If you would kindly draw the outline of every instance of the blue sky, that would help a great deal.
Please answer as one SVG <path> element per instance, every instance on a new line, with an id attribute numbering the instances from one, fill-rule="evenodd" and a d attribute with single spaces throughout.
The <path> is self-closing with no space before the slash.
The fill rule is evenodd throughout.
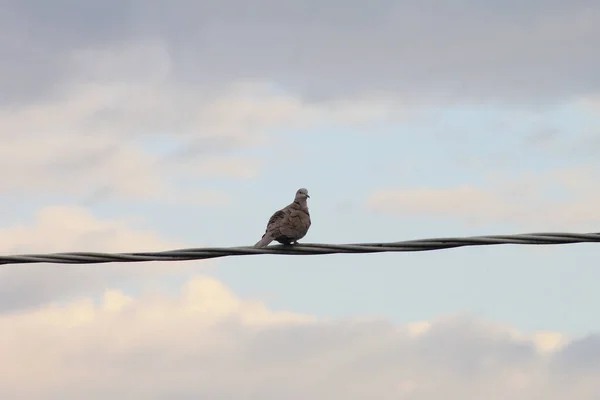
<path id="1" fill-rule="evenodd" d="M 317 131 L 304 134 L 301 148 L 294 147 L 298 159 L 307 160 L 297 169 L 282 170 L 276 167 L 282 160 L 275 154 L 264 154 L 266 172 L 253 189 L 250 184 L 235 189 L 236 197 L 245 201 L 231 211 L 213 216 L 207 227 L 225 224 L 232 216 L 243 225 L 237 232 L 213 233 L 190 227 L 211 244 L 228 243 L 234 245 L 247 243 L 256 224 L 260 235 L 260 219 L 257 215 L 244 216 L 248 209 L 259 208 L 267 218 L 270 210 L 265 203 L 286 204 L 295 186 L 309 186 L 312 195 L 310 203 L 314 224 L 306 240 L 311 242 L 334 243 L 391 241 L 430 237 L 536 232 L 540 226 L 505 224 L 494 220 L 470 227 L 458 218 L 429 218 L 425 215 L 405 218 L 378 214 L 366 209 L 365 198 L 379 188 L 453 187 L 459 185 L 495 187 L 486 175 L 500 172 L 509 176 L 567 168 L 578 164 L 578 159 L 552 157 L 523 143 L 524 139 L 542 129 L 543 125 L 560 126 L 577 117 L 567 110 L 541 123 L 542 118 L 511 120 L 512 127 L 486 134 L 495 123 L 512 119 L 510 113 L 448 109 L 443 111 L 443 121 L 433 125 L 448 126 L 451 132 L 462 132 L 465 136 L 455 142 L 434 137 L 436 131 L 426 123 L 393 126 L 365 134 Z M 557 330 L 574 334 L 588 333 L 596 328 L 595 301 L 597 270 L 592 264 L 594 245 L 576 245 L 540 249 L 534 248 L 499 247 L 458 249 L 432 253 L 350 256 L 342 255 L 281 260 L 277 257 L 248 257 L 223 261 L 215 275 L 240 292 L 261 297 L 266 295 L 269 306 L 324 316 L 379 315 L 403 322 L 430 318 L 439 314 L 470 312 L 496 320 L 509 321 L 526 330 Z M 479 158 L 476 166 L 461 166 L 461 158 Z M 579 227 L 562 224 L 560 229 L 577 231 Z M 501 165 L 484 161 L 489 156 L 498 158 Z M 295 139 L 292 133 L 285 140 L 291 147 Z M 285 182 L 272 190 L 268 182 Z M 402 133 L 386 136 L 387 129 Z"/>

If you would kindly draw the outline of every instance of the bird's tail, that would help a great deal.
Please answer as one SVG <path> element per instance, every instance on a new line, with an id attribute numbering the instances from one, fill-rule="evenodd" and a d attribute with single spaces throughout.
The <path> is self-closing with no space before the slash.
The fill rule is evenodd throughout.
<path id="1" fill-rule="evenodd" d="M 257 248 L 261 248 L 266 246 L 270 243 L 271 243 L 273 239 L 270 237 L 271 236 L 266 234 L 262 236 L 261 240 L 260 240 L 253 246 Z"/>

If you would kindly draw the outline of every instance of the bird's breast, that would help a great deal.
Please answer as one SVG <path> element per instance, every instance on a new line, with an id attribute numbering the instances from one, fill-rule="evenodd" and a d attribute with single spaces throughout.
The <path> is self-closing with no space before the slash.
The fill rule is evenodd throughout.
<path id="1" fill-rule="evenodd" d="M 297 214 L 291 216 L 290 221 L 291 225 L 296 229 L 300 231 L 304 231 L 307 230 L 310 225 L 310 219 L 305 215 Z"/>

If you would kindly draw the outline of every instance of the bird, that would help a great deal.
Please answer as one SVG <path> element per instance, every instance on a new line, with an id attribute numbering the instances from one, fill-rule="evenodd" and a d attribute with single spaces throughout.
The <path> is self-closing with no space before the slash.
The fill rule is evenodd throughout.
<path id="1" fill-rule="evenodd" d="M 261 239 L 253 247 L 260 248 L 265 247 L 274 240 L 285 245 L 297 244 L 297 241 L 305 236 L 311 224 L 310 216 L 306 200 L 310 197 L 306 188 L 299 188 L 296 193 L 294 201 L 287 206 L 275 212 L 270 218 L 267 224 L 266 230 Z"/>

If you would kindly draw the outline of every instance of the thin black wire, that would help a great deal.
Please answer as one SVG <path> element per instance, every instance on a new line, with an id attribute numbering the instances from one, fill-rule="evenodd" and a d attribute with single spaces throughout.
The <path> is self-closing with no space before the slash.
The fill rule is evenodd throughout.
<path id="1" fill-rule="evenodd" d="M 244 247 L 209 248 L 195 248 L 153 252 L 119 253 L 74 252 L 64 253 L 0 256 L 0 264 L 50 263 L 67 264 L 88 264 L 118 262 L 181 261 L 195 260 L 234 256 L 267 254 L 276 255 L 312 255 L 399 252 L 428 251 L 470 246 L 510 244 L 529 245 L 546 245 L 600 242 L 600 233 L 579 234 L 575 233 L 533 233 L 530 234 L 479 236 L 456 238 L 435 238 L 416 240 L 385 243 L 331 244 L 299 244 L 290 246 L 280 245 L 275 245 L 264 248 Z"/>

